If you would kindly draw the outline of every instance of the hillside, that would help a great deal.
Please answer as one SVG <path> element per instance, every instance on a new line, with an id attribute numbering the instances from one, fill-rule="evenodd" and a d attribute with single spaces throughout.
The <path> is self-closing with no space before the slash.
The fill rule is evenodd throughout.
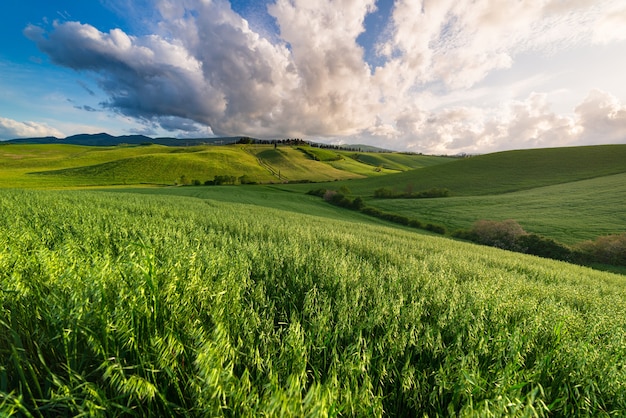
<path id="1" fill-rule="evenodd" d="M 188 181 L 196 180 L 202 183 L 213 180 L 217 176 L 231 176 L 237 178 L 246 175 L 247 181 L 259 183 L 345 180 L 385 175 L 392 171 L 384 169 L 380 170 L 367 164 L 336 154 L 332 151 L 320 150 L 341 157 L 336 161 L 317 161 L 295 146 L 281 145 L 276 148 L 271 145 L 202 145 L 192 146 L 128 145 L 107 147 L 60 144 L 32 144 L 4 143 L 0 148 L 0 187 L 35 187 L 40 188 L 55 187 L 100 186 L 142 184 L 165 185 L 180 184 L 182 176 Z M 410 155 L 415 161 L 413 165 L 418 166 L 437 162 L 448 162 L 446 158 Z"/>
<path id="2" fill-rule="evenodd" d="M 350 198 L 361 197 L 365 205 L 391 215 L 396 215 L 428 224 L 444 226 L 450 233 L 460 229 L 468 229 L 478 220 L 515 220 L 527 231 L 570 245 L 601 236 L 626 232 L 626 216 L 623 209 L 626 204 L 626 145 L 542 149 L 504 152 L 453 160 L 445 164 L 364 180 L 343 181 L 317 185 L 280 185 L 281 189 L 305 193 L 314 189 L 338 190 L 343 187 L 347 190 Z M 449 198 L 374 198 L 375 191 L 382 188 L 398 193 L 426 191 L 436 187 L 449 188 Z"/>
<path id="3" fill-rule="evenodd" d="M 6 144 L 29 144 L 50 145 L 55 144 L 92 146 L 107 147 L 117 146 L 121 144 L 132 145 L 143 145 L 148 144 L 170 146 L 188 146 L 212 144 L 230 144 L 238 141 L 241 137 L 191 138 L 180 139 L 163 137 L 157 138 L 153 138 L 142 135 L 131 135 L 115 136 L 105 133 L 100 133 L 96 134 L 81 134 L 69 136 L 65 138 L 48 137 L 28 138 L 13 139 L 3 142 Z"/>
<path id="4" fill-rule="evenodd" d="M 604 145 L 600 146 L 538 149 L 500 152 L 455 160 L 447 164 L 427 167 L 414 171 L 408 171 L 379 178 L 350 182 L 349 186 L 355 194 L 372 196 L 375 190 L 383 187 L 402 192 L 409 187 L 416 191 L 425 190 L 435 187 L 448 189 L 451 196 L 474 196 L 499 194 L 576 181 L 626 172 L 626 145 Z"/>
<path id="5" fill-rule="evenodd" d="M 626 410 L 626 285 L 624 277 L 567 264 L 388 227 L 248 205 L 193 198 L 78 191 L 32 191 L 0 189 L 0 306 L 0 365 L 0 415 L 92 416 L 97 415 L 170 416 L 612 416 Z M 179 191 L 212 188 L 171 188 Z"/>

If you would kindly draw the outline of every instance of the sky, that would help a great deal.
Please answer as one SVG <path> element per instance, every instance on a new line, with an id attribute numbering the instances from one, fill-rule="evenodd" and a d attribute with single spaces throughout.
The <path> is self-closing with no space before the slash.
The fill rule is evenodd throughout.
<path id="1" fill-rule="evenodd" d="M 67 136 L 82 133 L 138 134 L 175 137 L 246 136 L 261 138 L 297 138 L 335 144 L 370 144 L 389 149 L 434 154 L 484 153 L 512 149 L 626 143 L 626 1 L 618 0 L 184 0 L 3 0 L 0 30 L 0 141 L 20 137 Z"/>

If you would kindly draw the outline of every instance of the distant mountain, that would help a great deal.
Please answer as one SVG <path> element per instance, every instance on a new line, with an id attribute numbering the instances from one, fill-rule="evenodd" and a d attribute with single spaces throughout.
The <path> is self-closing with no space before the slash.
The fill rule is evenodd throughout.
<path id="1" fill-rule="evenodd" d="M 136 145 L 142 145 L 153 144 L 171 146 L 189 146 L 207 144 L 229 144 L 237 142 L 241 137 L 192 138 L 181 139 L 164 137 L 156 138 L 152 138 L 142 135 L 135 135 L 113 136 L 106 133 L 100 133 L 96 134 L 80 134 L 66 137 L 66 138 L 47 137 L 33 138 L 22 138 L 5 141 L 3 143 L 26 144 L 65 144 L 91 146 L 115 146 L 123 144 Z"/>

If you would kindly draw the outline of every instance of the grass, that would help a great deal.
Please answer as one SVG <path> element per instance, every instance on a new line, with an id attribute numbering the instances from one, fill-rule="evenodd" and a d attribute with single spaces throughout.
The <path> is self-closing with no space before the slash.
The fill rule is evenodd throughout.
<path id="1" fill-rule="evenodd" d="M 191 197 L 204 200 L 249 205 L 259 211 L 266 209 L 275 209 L 296 214 L 314 215 L 319 217 L 370 225 L 391 225 L 390 223 L 355 212 L 350 211 L 330 205 L 317 197 L 299 193 L 286 192 L 276 185 L 245 185 L 247 186 L 181 187 L 155 188 L 140 188 L 118 189 L 110 190 L 116 193 L 120 192 L 147 195 Z"/>
<path id="2" fill-rule="evenodd" d="M 299 181 L 303 180 L 314 181 L 330 181 L 338 179 L 345 179 L 360 178 L 363 176 L 353 173 L 339 170 L 323 162 L 313 160 L 305 154 L 297 149 L 292 147 L 281 147 L 277 148 L 262 146 L 252 146 L 247 149 L 258 158 L 263 164 L 267 166 L 275 173 L 280 173 L 281 179 L 291 181 Z"/>
<path id="3" fill-rule="evenodd" d="M 365 153 L 343 152 L 341 154 L 348 156 L 354 160 L 376 167 L 397 171 L 404 171 L 438 165 L 444 162 L 454 161 L 455 158 L 434 156 L 397 153 L 384 153 L 380 152 L 374 153 Z"/>
<path id="4" fill-rule="evenodd" d="M 501 152 L 456 160 L 446 164 L 442 164 L 388 176 L 350 182 L 349 186 L 355 194 L 373 196 L 375 189 L 385 187 L 402 192 L 409 187 L 417 192 L 434 188 L 447 188 L 452 196 L 480 196 L 501 194 L 616 174 L 626 172 L 626 145 L 607 145 L 601 146 L 542 149 Z"/>
<path id="5" fill-rule="evenodd" d="M 239 177 L 246 174 L 249 180 L 259 183 L 266 183 L 290 181 L 329 181 L 361 178 L 389 173 L 388 169 L 378 173 L 366 164 L 345 158 L 337 161 L 314 161 L 296 148 L 281 146 L 276 149 L 271 145 L 170 147 L 154 145 L 146 146 L 93 147 L 57 144 L 51 145 L 10 145 L 0 146 L 0 187 L 27 188 L 53 188 L 145 184 L 170 185 L 178 181 L 183 174 L 188 180 L 196 179 L 202 182 L 213 179 L 216 175 L 223 175 Z M 318 152 L 328 152 L 337 157 L 335 152 L 311 148 Z M 417 160 L 423 156 L 414 156 Z"/>
<path id="6" fill-rule="evenodd" d="M 154 196 L 123 193 L 0 190 L 0 414 L 6 416 L 315 416 L 616 416 L 626 409 L 626 285 L 624 277 L 552 261 L 395 229 L 242 204 L 178 196 Z"/>
<path id="7" fill-rule="evenodd" d="M 67 178 L 66 183 L 80 185 L 104 185 L 149 183 L 170 185 L 179 182 L 180 177 L 184 175 L 189 180 L 196 179 L 202 181 L 211 180 L 217 175 L 229 175 L 238 177 L 246 173 L 252 178 L 259 181 L 270 181 L 274 180 L 273 176 L 261 167 L 256 164 L 256 160 L 251 156 L 233 149 L 222 149 L 202 152 L 155 154 L 120 159 L 113 161 L 89 166 L 39 172 L 33 175 Z"/>
<path id="8" fill-rule="evenodd" d="M 626 232 L 626 213 L 623 209 L 626 202 L 626 173 L 624 173 L 511 193 L 489 196 L 454 197 L 438 199 L 368 199 L 367 204 L 388 212 L 395 213 L 429 222 L 445 225 L 451 230 L 460 229 L 468 229 L 475 221 L 483 219 L 498 220 L 513 219 L 519 222 L 525 230 L 543 235 L 567 244 L 571 244 L 605 235 Z"/>

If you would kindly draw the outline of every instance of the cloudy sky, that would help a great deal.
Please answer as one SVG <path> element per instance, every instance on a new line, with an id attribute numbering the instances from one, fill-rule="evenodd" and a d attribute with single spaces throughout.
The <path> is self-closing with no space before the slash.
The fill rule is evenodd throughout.
<path id="1" fill-rule="evenodd" d="M 4 0 L 0 29 L 0 141 L 9 138 L 101 132 L 186 137 L 245 135 L 266 138 L 298 137 L 321 142 L 366 143 L 399 150 L 444 154 L 487 152 L 510 149 L 626 142 L 626 0 L 256 0 Z"/>

